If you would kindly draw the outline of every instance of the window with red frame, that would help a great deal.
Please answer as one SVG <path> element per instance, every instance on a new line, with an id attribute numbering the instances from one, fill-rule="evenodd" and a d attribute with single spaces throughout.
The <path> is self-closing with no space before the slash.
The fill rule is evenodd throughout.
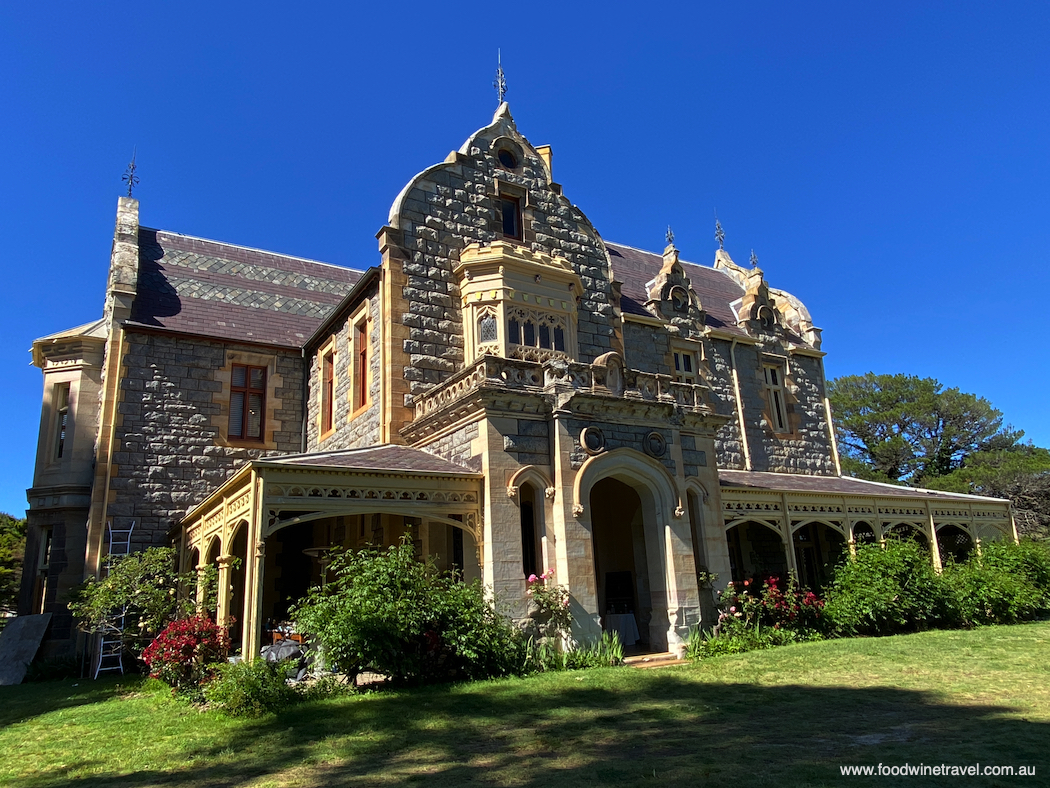
<path id="1" fill-rule="evenodd" d="M 264 441 L 263 425 L 265 402 L 266 368 L 235 364 L 232 368 L 232 376 L 230 406 L 229 437 L 245 440 Z"/>

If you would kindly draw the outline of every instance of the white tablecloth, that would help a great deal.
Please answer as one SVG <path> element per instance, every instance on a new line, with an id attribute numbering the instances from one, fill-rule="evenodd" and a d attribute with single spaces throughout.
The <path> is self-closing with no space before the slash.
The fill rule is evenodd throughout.
<path id="1" fill-rule="evenodd" d="M 624 646 L 634 646 L 638 641 L 640 636 L 636 620 L 634 614 L 619 614 L 607 613 L 604 618 L 606 631 L 618 633 L 621 641 Z"/>

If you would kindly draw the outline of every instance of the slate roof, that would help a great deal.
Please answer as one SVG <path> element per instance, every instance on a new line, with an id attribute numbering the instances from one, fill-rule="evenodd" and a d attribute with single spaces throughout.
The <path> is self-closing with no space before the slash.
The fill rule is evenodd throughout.
<path id="1" fill-rule="evenodd" d="M 139 230 L 139 289 L 132 308 L 130 324 L 222 339 L 299 348 L 359 279 L 362 273 L 343 267 L 144 227 Z"/>
<path id="2" fill-rule="evenodd" d="M 266 464 L 325 467 L 335 468 L 423 473 L 434 473 L 450 475 L 479 476 L 476 472 L 438 457 L 423 450 L 395 444 L 382 444 L 374 446 L 327 452 L 317 452 L 268 458 L 256 462 Z"/>
<path id="3" fill-rule="evenodd" d="M 644 306 L 648 298 L 646 284 L 656 277 L 663 264 L 662 255 L 606 241 L 605 245 L 609 252 L 615 280 L 623 282 L 621 305 L 623 313 L 654 317 Z M 724 331 L 745 335 L 744 331 L 737 326 L 730 304 L 744 296 L 744 289 L 727 274 L 713 268 L 680 260 L 684 270 L 696 292 L 707 315 L 707 325 Z"/>
<path id="4" fill-rule="evenodd" d="M 849 477 L 835 477 L 719 469 L 720 487 L 728 489 L 735 488 L 864 496 L 869 497 L 910 497 L 939 500 L 1006 502 L 1002 499 L 900 486 L 890 484 L 867 481 Z"/>

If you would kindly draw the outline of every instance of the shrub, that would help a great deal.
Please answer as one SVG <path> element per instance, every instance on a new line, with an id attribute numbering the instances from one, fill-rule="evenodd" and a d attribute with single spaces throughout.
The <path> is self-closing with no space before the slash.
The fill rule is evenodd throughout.
<path id="1" fill-rule="evenodd" d="M 836 568 L 826 595 L 825 612 L 836 634 L 847 636 L 860 635 L 885 635 L 952 625 L 960 619 L 951 588 L 934 571 L 928 551 L 916 542 L 891 540 L 883 546 L 875 544 L 858 546 L 854 557 L 847 556 Z"/>
<path id="2" fill-rule="evenodd" d="M 705 633 L 698 627 L 691 630 L 687 644 L 687 656 L 696 659 L 768 648 L 822 637 L 825 630 L 824 602 L 812 592 L 799 588 L 793 577 L 782 579 L 771 575 L 759 588 L 757 579 L 731 583 L 719 598 L 719 621 L 713 629 Z"/>
<path id="3" fill-rule="evenodd" d="M 276 712 L 299 701 L 301 696 L 286 680 L 288 664 L 278 662 L 274 663 L 258 659 L 251 662 L 218 665 L 213 678 L 204 685 L 203 694 L 209 705 L 230 716 L 243 717 L 256 717 Z"/>
<path id="4" fill-rule="evenodd" d="M 416 561 L 412 542 L 406 539 L 384 551 L 373 548 L 335 555 L 330 566 L 336 577 L 323 586 L 312 588 L 293 614 L 300 630 L 319 641 L 327 668 L 352 676 L 368 669 L 385 675 L 398 682 L 416 683 L 491 677 L 521 672 L 526 662 L 523 638 L 487 601 L 480 583 L 464 584 L 456 578 L 440 574 L 431 562 Z"/>
<path id="5" fill-rule="evenodd" d="M 215 670 L 217 664 L 225 662 L 230 646 L 228 631 L 202 614 L 189 618 L 176 620 L 163 629 L 142 654 L 142 659 L 150 667 L 150 676 L 161 680 L 173 687 L 173 694 L 180 694 L 196 700 L 201 699 L 201 685 Z"/>
<path id="6" fill-rule="evenodd" d="M 1024 542 L 1020 544 L 1006 543 L 992 543 L 983 547 L 980 554 L 973 554 L 967 562 L 959 564 L 948 563 L 944 569 L 943 580 L 952 593 L 959 622 L 966 626 L 989 624 L 1009 624 L 1033 619 L 1050 608 L 1050 549 L 1037 543 Z"/>
<path id="7" fill-rule="evenodd" d="M 572 617 L 569 602 L 569 594 L 565 587 L 547 583 L 553 576 L 553 570 L 548 569 L 539 576 L 532 574 L 526 580 L 527 593 L 537 608 L 535 617 L 541 636 L 559 642 L 566 640 L 571 634 Z"/>
<path id="8" fill-rule="evenodd" d="M 110 628 L 121 613 L 125 613 L 123 631 L 126 645 L 137 653 L 167 624 L 174 619 L 193 615 L 196 609 L 197 572 L 176 573 L 175 568 L 177 555 L 174 548 L 151 547 L 143 551 L 113 558 L 108 574 L 102 579 L 91 578 L 78 589 L 68 609 L 80 620 L 80 628 L 87 632 L 97 632 Z M 213 599 L 217 577 L 213 565 L 203 576 L 208 591 L 205 597 Z"/>

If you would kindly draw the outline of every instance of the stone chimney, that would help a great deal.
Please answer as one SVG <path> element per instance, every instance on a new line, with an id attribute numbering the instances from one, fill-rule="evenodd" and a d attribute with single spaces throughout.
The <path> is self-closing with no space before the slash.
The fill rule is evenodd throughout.
<path id="1" fill-rule="evenodd" d="M 139 201 L 133 198 L 121 196 L 118 201 L 115 231 L 111 254 L 111 258 L 105 305 L 105 316 L 109 323 L 120 323 L 130 317 L 132 304 L 136 293 L 139 267 Z"/>

